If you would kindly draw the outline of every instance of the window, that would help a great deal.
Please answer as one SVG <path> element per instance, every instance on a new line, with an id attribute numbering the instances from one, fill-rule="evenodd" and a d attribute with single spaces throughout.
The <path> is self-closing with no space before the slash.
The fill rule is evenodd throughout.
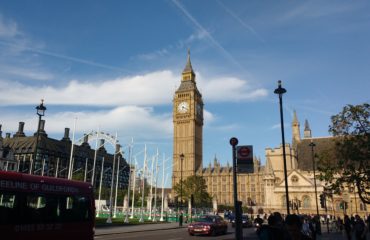
<path id="1" fill-rule="evenodd" d="M 10 218 L 13 216 L 15 216 L 15 210 L 16 212 L 15 205 L 16 195 L 12 193 L 5 193 L 5 192 L 0 194 L 0 225 L 4 224 L 8 224 L 13 222 L 13 219 Z"/>
<path id="2" fill-rule="evenodd" d="M 311 205 L 310 202 L 311 201 L 309 197 L 307 196 L 303 196 L 302 200 L 303 199 L 302 203 L 303 201 L 302 208 L 306 208 L 306 209 L 310 208 Z"/>
<path id="3" fill-rule="evenodd" d="M 297 183 L 298 181 L 298 177 L 295 175 L 293 175 L 291 179 L 292 183 Z"/>

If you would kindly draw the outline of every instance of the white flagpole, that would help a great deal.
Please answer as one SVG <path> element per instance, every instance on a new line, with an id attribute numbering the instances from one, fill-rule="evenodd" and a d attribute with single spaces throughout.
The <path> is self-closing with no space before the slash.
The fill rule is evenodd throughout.
<path id="1" fill-rule="evenodd" d="M 55 175 L 56 179 L 58 177 L 59 165 L 59 156 L 57 159 L 56 170 Z"/>
<path id="2" fill-rule="evenodd" d="M 76 128 L 77 116 L 74 120 L 74 126 L 72 136 L 71 150 L 70 155 L 69 166 L 68 179 L 71 179 L 72 177 L 73 172 L 72 167 L 72 162 L 74 146 L 75 138 L 75 132 Z"/>
<path id="3" fill-rule="evenodd" d="M 156 202 L 157 194 L 157 190 L 158 174 L 158 164 L 159 152 L 157 147 L 156 163 L 155 174 L 155 184 L 154 201 L 154 209 L 153 218 L 153 222 L 156 222 L 156 213 L 157 203 L 156 205 L 157 201 Z"/>
<path id="4" fill-rule="evenodd" d="M 133 189 L 132 187 L 133 194 L 132 205 L 131 210 L 131 214 L 130 219 L 133 219 L 134 217 L 134 209 L 135 193 L 136 177 L 136 157 L 134 157 L 134 162 L 133 177 Z M 130 170 L 131 172 L 131 167 Z M 130 177 L 131 179 L 131 174 Z"/>
<path id="5" fill-rule="evenodd" d="M 162 192 L 161 207 L 161 216 L 160 221 L 164 221 L 163 217 L 164 205 L 164 180 L 165 164 L 165 154 L 163 154 L 162 169 L 163 167 L 162 172 Z"/>
<path id="6" fill-rule="evenodd" d="M 130 170 L 129 168 L 128 185 L 128 194 L 127 192 L 128 197 L 128 201 L 126 210 L 126 214 L 124 222 L 127 223 L 129 223 L 128 214 L 129 210 L 130 196 L 130 191 L 131 175 L 131 153 L 133 145 L 133 139 L 132 137 L 131 144 L 129 146 L 129 166 Z M 134 195 L 134 192 L 133 193 Z"/>
<path id="7" fill-rule="evenodd" d="M 99 133 L 100 129 L 98 127 L 98 131 L 96 133 L 96 138 L 95 151 L 94 156 L 93 167 L 92 171 L 93 170 L 92 174 L 91 183 L 94 187 L 95 183 L 95 171 L 97 156 L 98 147 Z"/>
<path id="8" fill-rule="evenodd" d="M 117 200 L 118 188 L 118 184 L 120 169 L 120 163 L 121 159 L 122 158 L 118 157 L 117 170 L 115 191 L 114 209 L 114 212 L 113 217 L 116 218 L 117 208 Z"/>
<path id="9" fill-rule="evenodd" d="M 141 211 L 141 215 L 139 221 L 140 222 L 144 222 L 143 212 L 144 210 L 144 204 L 145 198 L 144 200 L 145 193 L 144 195 L 145 191 L 145 175 L 147 155 L 146 143 L 145 145 L 144 156 L 144 162 L 142 178 L 143 183 L 142 184 L 143 188 L 142 191 L 142 198 Z"/>
<path id="10" fill-rule="evenodd" d="M 85 167 L 84 180 L 85 183 L 87 179 L 87 172 L 88 162 L 88 158 L 86 158 Z"/>
<path id="11" fill-rule="evenodd" d="M 103 177 L 104 165 L 104 156 L 102 159 L 101 173 L 100 178 L 99 189 L 98 204 L 98 209 L 96 215 L 96 217 L 98 217 L 100 213 L 100 209 L 101 205 L 100 207 L 101 203 L 100 205 L 101 198 L 101 194 L 102 182 Z"/>
<path id="12" fill-rule="evenodd" d="M 150 187 L 150 193 L 149 197 L 150 199 L 148 203 L 149 203 L 149 215 L 148 220 L 151 220 L 152 219 L 151 214 L 152 216 L 152 207 L 153 191 L 153 180 L 154 164 L 155 158 L 153 155 L 152 159 L 151 170 Z"/>

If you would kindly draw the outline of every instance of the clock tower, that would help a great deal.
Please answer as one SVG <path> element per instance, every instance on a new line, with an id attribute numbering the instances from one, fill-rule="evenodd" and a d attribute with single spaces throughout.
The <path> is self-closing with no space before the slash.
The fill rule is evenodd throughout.
<path id="1" fill-rule="evenodd" d="M 172 186 L 179 182 L 181 178 L 184 180 L 189 176 L 195 175 L 198 169 L 202 168 L 202 144 L 203 112 L 203 106 L 202 95 L 198 90 L 196 84 L 194 71 L 193 71 L 190 59 L 190 51 L 188 51 L 187 62 L 182 74 L 181 84 L 174 94 L 173 105 L 173 123 L 174 127 L 173 150 L 173 167 Z"/>

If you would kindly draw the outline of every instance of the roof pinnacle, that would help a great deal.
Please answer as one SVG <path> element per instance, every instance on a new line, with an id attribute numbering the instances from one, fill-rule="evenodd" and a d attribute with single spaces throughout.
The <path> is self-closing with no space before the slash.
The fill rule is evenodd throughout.
<path id="1" fill-rule="evenodd" d="M 185 73 L 189 72 L 194 73 L 193 69 L 192 68 L 190 57 L 190 50 L 188 47 L 187 54 L 187 62 L 185 67 L 183 71 L 183 73 Z"/>

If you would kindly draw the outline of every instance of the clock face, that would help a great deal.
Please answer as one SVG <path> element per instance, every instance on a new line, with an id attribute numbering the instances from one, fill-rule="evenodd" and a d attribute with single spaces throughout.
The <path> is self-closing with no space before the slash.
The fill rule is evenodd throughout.
<path id="1" fill-rule="evenodd" d="M 188 112 L 189 108 L 189 104 L 186 102 L 182 102 L 180 103 L 179 104 L 177 110 L 179 113 L 184 113 Z"/>

